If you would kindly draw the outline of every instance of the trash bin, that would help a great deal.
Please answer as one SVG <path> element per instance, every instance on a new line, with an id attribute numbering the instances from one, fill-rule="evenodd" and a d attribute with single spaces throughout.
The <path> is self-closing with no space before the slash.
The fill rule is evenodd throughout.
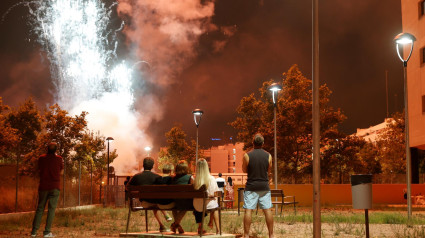
<path id="1" fill-rule="evenodd" d="M 366 174 L 362 175 L 351 175 L 352 195 L 352 200 L 353 208 L 356 209 L 371 209 L 372 207 L 372 175 L 370 174 Z"/>

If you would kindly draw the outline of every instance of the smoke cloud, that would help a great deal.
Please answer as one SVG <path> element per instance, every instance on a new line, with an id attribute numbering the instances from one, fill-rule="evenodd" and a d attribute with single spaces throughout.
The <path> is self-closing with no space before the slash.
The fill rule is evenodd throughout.
<path id="1" fill-rule="evenodd" d="M 141 87 L 136 89 L 136 100 L 135 109 L 140 113 L 130 120 L 138 120 L 138 128 L 148 128 L 151 122 L 161 120 L 164 113 L 163 108 L 159 95 L 165 94 L 170 86 L 174 84 L 177 77 L 190 63 L 197 54 L 196 48 L 200 37 L 203 33 L 218 29 L 210 22 L 214 12 L 214 3 L 210 1 L 190 0 L 173 1 L 163 0 L 144 0 L 140 1 L 128 0 L 119 0 L 118 9 L 119 16 L 125 19 L 126 25 L 123 32 L 127 38 L 128 45 L 134 53 L 133 57 L 145 63 L 137 65 L 136 69 L 141 73 L 139 78 L 143 81 Z M 119 153 L 121 158 L 112 164 L 118 169 L 123 167 L 126 156 L 120 149 Z M 136 135 L 136 141 L 146 141 L 146 136 Z M 130 127 L 129 134 L 134 132 Z"/>
<path id="2" fill-rule="evenodd" d="M 146 0 L 142 1 L 124 0 L 119 0 L 118 11 L 119 15 L 130 20 L 124 30 L 124 32 L 127 37 L 136 57 L 141 60 L 147 61 L 151 66 L 151 76 L 147 80 L 154 84 L 162 87 L 166 87 L 173 83 L 173 79 L 185 68 L 196 55 L 195 47 L 197 46 L 200 35 L 211 29 L 216 29 L 210 20 L 214 13 L 214 3 L 210 1 L 203 3 L 199 0 L 182 0 L 178 1 L 158 0 Z"/>

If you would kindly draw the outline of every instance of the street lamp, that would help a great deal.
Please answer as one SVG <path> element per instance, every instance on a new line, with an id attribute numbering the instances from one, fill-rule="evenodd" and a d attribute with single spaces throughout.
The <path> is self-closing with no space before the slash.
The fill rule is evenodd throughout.
<path id="1" fill-rule="evenodd" d="M 403 63 L 404 79 L 404 92 L 405 114 L 405 132 L 406 166 L 407 188 L 407 197 L 408 215 L 408 219 L 410 219 L 412 214 L 411 199 L 411 157 L 409 143 L 409 131 L 408 108 L 408 99 L 407 76 L 407 63 L 411 56 L 413 51 L 414 42 L 416 39 L 412 34 L 408 33 L 399 33 L 394 39 L 395 44 L 396 42 L 396 47 L 398 56 Z M 400 54 L 400 45 L 405 46 L 410 44 L 410 51 L 408 56 L 405 60 Z"/>
<path id="2" fill-rule="evenodd" d="M 192 111 L 192 113 L 194 116 L 194 121 L 197 128 L 196 131 L 196 164 L 198 161 L 198 130 L 199 126 L 203 113 L 204 112 L 200 109 L 196 109 Z M 195 167 L 196 169 L 196 166 Z"/>
<path id="3" fill-rule="evenodd" d="M 272 83 L 268 88 L 272 93 L 273 104 L 274 108 L 274 177 L 275 189 L 279 189 L 277 187 L 277 149 L 276 130 L 276 119 L 277 101 L 278 93 L 281 89 L 282 91 L 282 86 L 277 83 Z M 277 214 L 277 206 L 276 204 L 275 210 L 276 216 Z"/>
<path id="4" fill-rule="evenodd" d="M 150 151 L 153 149 L 149 146 L 147 146 L 143 149 L 146 151 L 148 158 L 150 155 Z"/>
<path id="5" fill-rule="evenodd" d="M 105 190 L 105 197 L 106 201 L 108 201 L 109 189 L 109 164 L 110 162 L 109 155 L 110 157 L 109 152 L 109 145 L 110 141 L 111 141 L 115 140 L 111 137 L 108 137 L 106 138 L 107 142 L 107 186 Z"/>

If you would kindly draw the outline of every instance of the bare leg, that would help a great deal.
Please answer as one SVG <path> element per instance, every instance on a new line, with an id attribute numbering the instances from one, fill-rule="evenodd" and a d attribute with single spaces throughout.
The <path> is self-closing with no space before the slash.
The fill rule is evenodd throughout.
<path id="1" fill-rule="evenodd" d="M 252 209 L 245 209 L 244 220 L 244 238 L 249 238 L 249 232 L 250 230 Z"/>
<path id="2" fill-rule="evenodd" d="M 213 218 L 216 228 L 216 234 L 219 234 L 220 233 L 219 226 L 219 222 L 218 211 L 215 210 L 215 211 L 211 213 L 211 217 Z"/>
<path id="3" fill-rule="evenodd" d="M 174 215 L 175 223 L 176 224 L 180 224 L 180 223 L 184 217 L 186 213 L 186 211 L 177 211 L 175 217 Z"/>
<path id="4" fill-rule="evenodd" d="M 273 217 L 271 209 L 263 209 L 263 210 L 265 217 L 267 226 L 269 233 L 269 237 L 272 238 L 273 236 Z"/>
<path id="5" fill-rule="evenodd" d="M 211 211 L 210 215 L 210 219 L 208 225 L 208 227 L 212 229 L 213 227 L 213 214 Z"/>
<path id="6" fill-rule="evenodd" d="M 154 215 L 159 224 L 160 228 L 163 227 L 164 227 L 164 226 L 160 219 L 158 212 L 158 210 L 153 210 Z"/>

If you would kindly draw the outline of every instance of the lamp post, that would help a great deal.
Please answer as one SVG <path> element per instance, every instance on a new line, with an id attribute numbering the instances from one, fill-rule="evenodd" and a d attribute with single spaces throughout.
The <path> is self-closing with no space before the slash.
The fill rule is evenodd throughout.
<path id="1" fill-rule="evenodd" d="M 281 85 L 280 85 L 276 83 L 272 83 L 268 88 L 272 93 L 273 104 L 274 110 L 274 186 L 276 190 L 277 188 L 277 153 L 276 126 L 276 116 L 277 104 L 277 100 L 278 92 L 283 89 L 282 88 Z M 277 216 L 277 205 L 275 205 L 275 213 Z M 277 202 L 277 198 L 275 198 L 276 200 Z"/>
<path id="2" fill-rule="evenodd" d="M 192 111 L 192 113 L 194 116 L 194 121 L 197 128 L 196 131 L 196 164 L 198 160 L 198 132 L 199 126 L 203 113 L 204 112 L 200 109 L 196 109 Z M 196 165 L 195 163 L 195 167 L 196 169 Z"/>
<path id="3" fill-rule="evenodd" d="M 115 140 L 111 137 L 109 137 L 105 140 L 107 140 L 107 186 L 105 190 L 105 196 L 106 204 L 108 203 L 109 189 L 109 164 L 110 162 L 109 155 L 110 157 L 109 152 L 109 144 L 111 140 Z"/>
<path id="4" fill-rule="evenodd" d="M 409 221 L 412 215 L 411 198 L 411 157 L 409 143 L 409 128 L 408 105 L 408 99 L 407 76 L 407 63 L 411 56 L 413 51 L 414 42 L 416 39 L 412 34 L 408 33 L 399 33 L 394 39 L 395 44 L 396 42 L 396 47 L 398 56 L 403 63 L 404 79 L 404 93 L 405 115 L 405 132 L 406 166 L 407 188 L 407 198 L 408 216 Z M 407 58 L 405 59 L 401 56 L 399 48 L 401 44 L 403 46 L 410 44 L 410 51 Z"/>

